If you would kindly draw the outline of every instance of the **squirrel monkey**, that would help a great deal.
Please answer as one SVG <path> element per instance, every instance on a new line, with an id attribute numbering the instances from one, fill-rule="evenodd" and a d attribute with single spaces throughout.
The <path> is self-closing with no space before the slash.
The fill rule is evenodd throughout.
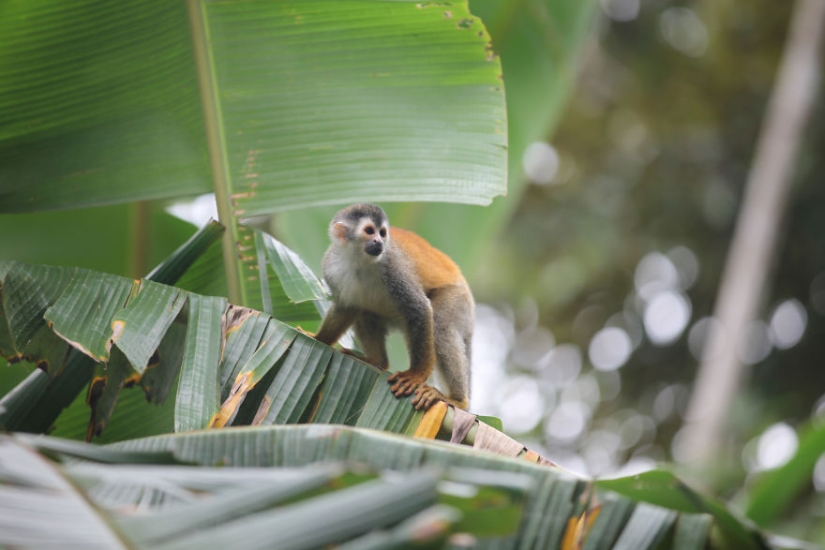
<path id="1" fill-rule="evenodd" d="M 322 259 L 323 274 L 332 292 L 333 303 L 314 338 L 329 345 L 334 345 L 347 329 L 353 325 L 364 355 L 363 360 L 383 370 L 389 368 L 385 342 L 388 330 L 397 329 L 404 333 L 411 365 L 408 370 L 394 373 L 389 379 L 392 392 L 398 397 L 415 393 L 412 402 L 416 409 L 428 409 L 440 398 L 466 410 L 469 404 L 471 346 L 474 318 L 474 301 L 470 290 L 457 265 L 446 255 L 412 232 L 397 228 L 390 228 L 386 214 L 380 207 L 369 204 L 357 204 L 339 211 L 330 222 L 329 233 L 332 242 Z M 448 389 L 447 396 L 425 383 L 436 365 Z"/>

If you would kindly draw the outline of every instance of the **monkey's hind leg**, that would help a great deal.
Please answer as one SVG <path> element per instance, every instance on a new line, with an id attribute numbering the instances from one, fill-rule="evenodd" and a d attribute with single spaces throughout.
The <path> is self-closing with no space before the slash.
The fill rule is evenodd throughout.
<path id="1" fill-rule="evenodd" d="M 412 404 L 418 409 L 427 409 L 437 400 L 442 399 L 462 409 L 467 409 L 469 405 L 471 357 L 471 343 L 474 319 L 473 303 L 465 288 L 457 287 L 449 287 L 438 291 L 431 296 L 434 315 L 434 339 L 437 368 L 446 387 L 447 395 L 428 385 L 423 385 L 417 389 Z"/>
<path id="2" fill-rule="evenodd" d="M 374 366 L 382 370 L 387 370 L 389 363 L 386 348 L 387 327 L 385 321 L 380 317 L 372 313 L 364 311 L 358 317 L 355 322 L 354 328 L 355 334 L 364 355 L 360 356 L 347 349 L 346 353 L 353 355 Z"/>

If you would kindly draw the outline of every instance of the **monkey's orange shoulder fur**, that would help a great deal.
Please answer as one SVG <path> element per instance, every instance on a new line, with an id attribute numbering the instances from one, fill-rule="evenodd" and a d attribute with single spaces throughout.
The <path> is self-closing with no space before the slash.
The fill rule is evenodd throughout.
<path id="1" fill-rule="evenodd" d="M 428 243 L 425 239 L 410 231 L 392 226 L 390 237 L 393 243 L 404 251 L 407 256 L 413 261 L 417 276 L 426 294 L 434 289 L 450 285 L 466 285 L 466 282 L 459 268 L 451 258 Z"/>

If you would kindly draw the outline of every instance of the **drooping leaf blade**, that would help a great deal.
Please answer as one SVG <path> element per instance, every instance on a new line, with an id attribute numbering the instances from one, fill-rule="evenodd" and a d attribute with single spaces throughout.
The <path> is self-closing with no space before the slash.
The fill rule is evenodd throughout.
<path id="1" fill-rule="evenodd" d="M 147 281 L 142 281 L 139 287 L 137 294 L 115 317 L 112 322 L 112 341 L 126 356 L 135 370 L 141 375 L 144 371 L 150 358 L 157 349 L 163 337 L 186 302 L 186 294 L 173 287 Z"/>
<path id="2" fill-rule="evenodd" d="M 139 381 L 140 386 L 143 390 L 148 401 L 158 404 L 163 404 L 177 380 L 182 362 L 185 345 L 187 327 L 178 323 L 174 323 L 168 329 L 162 339 L 156 352 Z"/>
<path id="3" fill-rule="evenodd" d="M 222 349 L 221 324 L 226 306 L 226 299 L 219 297 L 205 297 L 190 294 L 186 343 L 181 371 L 181 382 L 178 387 L 175 409 L 175 431 L 205 428 L 219 409 L 220 404 L 217 380 L 218 367 Z"/>
<path id="4" fill-rule="evenodd" d="M 320 300 L 329 299 L 329 294 L 325 286 L 297 254 L 287 247 L 269 235 L 260 231 L 256 231 L 256 242 L 263 244 L 268 259 L 287 295 L 292 302 L 298 303 L 310 300 Z"/>
<path id="5" fill-rule="evenodd" d="M 293 342 L 285 361 L 278 371 L 269 389 L 264 396 L 254 424 L 287 423 L 296 423 L 309 415 L 309 407 L 324 376 L 333 352 L 329 347 L 303 334 L 298 334 Z"/>
<path id="6" fill-rule="evenodd" d="M 50 380 L 48 375 L 42 369 L 34 369 L 27 378 L 0 399 L 0 429 L 9 431 L 18 429 L 22 420 L 29 414 L 36 404 L 39 397 L 42 396 Z"/>
<path id="7" fill-rule="evenodd" d="M 227 314 L 224 328 L 226 341 L 219 369 L 218 381 L 222 400 L 226 398 L 235 379 L 243 366 L 247 364 L 255 354 L 261 353 L 260 347 L 266 344 L 280 327 L 278 322 L 273 322 L 270 316 L 253 310 L 233 307 Z"/>
<path id="8" fill-rule="evenodd" d="M 85 270 L 78 270 L 60 296 L 43 315 L 57 333 L 75 348 L 98 362 L 108 360 L 112 333 L 112 321 L 119 310 L 125 306 L 134 282 L 124 278 L 114 279 L 109 276 Z"/>
<path id="9" fill-rule="evenodd" d="M 321 400 L 317 410 L 310 420 L 315 423 L 355 425 L 362 414 L 380 373 L 377 369 L 342 353 L 336 353 L 331 358 L 326 375 L 320 390 Z"/>
<path id="10" fill-rule="evenodd" d="M 213 419 L 212 426 L 217 427 L 222 427 L 232 423 L 248 395 L 255 389 L 260 382 L 269 376 L 271 382 L 274 378 L 271 374 L 276 373 L 281 359 L 290 347 L 297 335 L 296 331 L 274 319 L 264 320 L 265 328 L 263 334 L 259 336 L 260 346 L 244 346 L 248 353 L 248 360 L 237 362 L 237 368 L 232 368 L 232 374 L 227 378 L 222 372 L 221 379 L 225 378 L 232 383 L 222 403 L 217 417 Z M 239 333 L 230 334 L 227 344 L 228 349 L 231 338 Z M 229 370 L 227 365 L 221 369 Z"/>
<path id="11" fill-rule="evenodd" d="M 415 413 L 414 409 L 410 406 L 411 396 L 396 398 L 389 389 L 388 378 L 390 373 L 381 373 L 376 380 L 362 412 L 355 426 L 395 432 L 403 432 L 408 426 Z"/>
<path id="12" fill-rule="evenodd" d="M 88 386 L 97 364 L 89 357 L 76 350 L 71 350 L 58 376 L 47 386 L 31 408 L 29 413 L 21 422 L 16 429 L 20 431 L 39 433 L 45 432 L 54 426 L 55 421 L 66 409 L 71 407 L 73 402 L 81 401 L 83 409 L 83 417 L 79 419 L 76 425 L 75 437 L 81 438 L 87 429 L 89 417 L 89 410 L 85 402 L 85 395 L 80 395 L 83 389 Z"/>
<path id="13" fill-rule="evenodd" d="M 75 269 L 44 266 L 36 266 L 14 262 L 0 262 L 3 270 L 2 288 L 3 292 L 3 318 L 7 327 L 10 349 L 1 351 L 12 356 L 18 356 L 38 330 L 45 325 L 43 315 L 62 293 L 74 275 Z"/>

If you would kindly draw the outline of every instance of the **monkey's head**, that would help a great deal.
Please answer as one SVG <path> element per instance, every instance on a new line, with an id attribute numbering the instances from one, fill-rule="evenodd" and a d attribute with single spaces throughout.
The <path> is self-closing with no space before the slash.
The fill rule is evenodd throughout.
<path id="1" fill-rule="evenodd" d="M 356 204 L 341 210 L 333 217 L 329 231 L 333 243 L 341 246 L 353 248 L 355 253 L 364 258 L 363 251 L 368 259 L 375 261 L 380 259 L 389 241 L 389 224 L 386 214 L 380 207 L 370 204 Z"/>

